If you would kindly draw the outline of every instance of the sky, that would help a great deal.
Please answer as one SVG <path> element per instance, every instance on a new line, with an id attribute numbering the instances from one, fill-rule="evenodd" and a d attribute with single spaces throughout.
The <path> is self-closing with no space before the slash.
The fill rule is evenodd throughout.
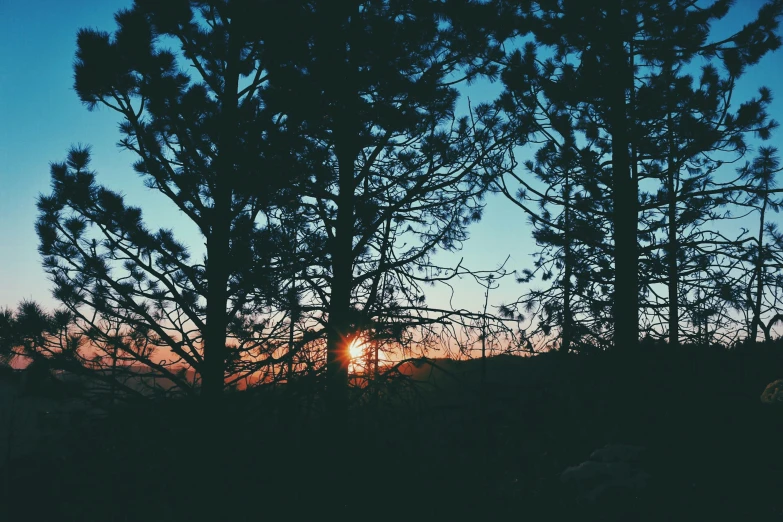
<path id="1" fill-rule="evenodd" d="M 0 0 L 0 252 L 0 307 L 13 307 L 22 299 L 34 299 L 50 309 L 57 305 L 50 293 L 50 284 L 41 265 L 34 225 L 37 216 L 36 197 L 49 192 L 49 163 L 64 160 L 70 145 L 90 144 L 93 154 L 92 168 L 98 173 L 98 182 L 124 194 L 128 203 L 140 206 L 149 225 L 173 228 L 184 241 L 192 244 L 198 237 L 192 224 L 182 217 L 164 197 L 146 187 L 130 167 L 134 159 L 131 153 L 120 151 L 116 144 L 120 136 L 117 115 L 104 108 L 91 112 L 81 104 L 72 87 L 76 34 L 79 28 L 90 27 L 108 31 L 115 30 L 113 15 L 118 9 L 131 5 L 129 0 Z M 453 266 L 462 258 L 464 266 L 478 270 L 495 269 L 510 256 L 506 268 L 510 270 L 530 268 L 536 247 L 531 239 L 526 217 L 513 204 L 498 197 L 489 197 L 483 219 L 471 228 L 471 238 L 461 252 L 439 256 L 438 261 Z M 772 116 L 783 121 L 783 51 L 767 57 L 743 78 L 736 99 L 745 99 L 755 93 L 759 85 L 768 85 L 780 98 L 772 106 Z M 483 288 L 465 280 L 456 282 L 456 305 L 478 311 L 484 306 Z M 734 9 L 716 30 L 723 32 L 741 25 L 750 19 L 763 2 L 759 0 L 739 0 Z M 490 304 L 512 301 L 524 290 L 510 278 L 490 294 Z M 488 89 L 477 83 L 463 92 L 475 102 L 487 97 Z M 449 291 L 442 289 L 431 292 L 430 303 L 444 306 Z M 781 146 L 780 133 L 773 144 Z"/>

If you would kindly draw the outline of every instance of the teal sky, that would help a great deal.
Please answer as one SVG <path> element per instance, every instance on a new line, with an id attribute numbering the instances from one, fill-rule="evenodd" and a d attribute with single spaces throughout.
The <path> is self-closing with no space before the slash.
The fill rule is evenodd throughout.
<path id="1" fill-rule="evenodd" d="M 146 188 L 131 168 L 133 156 L 116 148 L 118 117 L 107 109 L 90 112 L 81 104 L 72 88 L 72 68 L 77 30 L 83 26 L 114 31 L 113 13 L 131 4 L 130 0 L 0 0 L 0 250 L 0 307 L 13 306 L 23 299 L 35 299 L 47 307 L 55 306 L 37 251 L 37 239 L 34 228 L 37 195 L 49 192 L 49 162 L 63 161 L 70 145 L 79 143 L 92 145 L 93 169 L 97 171 L 99 182 L 126 195 L 128 202 L 143 207 L 148 226 L 174 228 L 181 240 L 197 248 L 198 238 L 194 228 L 159 194 Z M 471 238 L 462 252 L 438 257 L 442 263 L 452 265 L 464 257 L 464 265 L 474 269 L 493 269 L 511 255 L 507 269 L 529 268 L 531 253 L 535 251 L 525 216 L 510 203 L 498 198 L 489 198 L 483 221 L 472 228 Z M 767 85 L 779 98 L 773 105 L 772 116 L 783 121 L 783 54 L 779 51 L 765 59 L 743 78 L 736 99 L 742 100 L 754 94 L 759 85 Z M 738 0 L 734 10 L 717 29 L 722 33 L 740 26 L 750 19 L 763 2 L 759 0 Z M 479 310 L 483 304 L 483 289 L 463 280 L 455 284 L 458 306 Z M 523 289 L 510 281 L 491 294 L 491 304 L 513 300 Z M 475 103 L 487 97 L 487 87 L 477 84 L 464 91 Z M 430 302 L 441 306 L 448 293 L 442 289 L 433 292 Z M 781 141 L 779 132 L 773 143 L 780 146 Z"/>

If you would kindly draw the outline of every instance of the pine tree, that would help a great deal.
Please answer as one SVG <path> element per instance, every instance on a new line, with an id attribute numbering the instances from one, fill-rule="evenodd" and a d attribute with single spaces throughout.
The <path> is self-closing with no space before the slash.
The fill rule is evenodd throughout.
<path id="1" fill-rule="evenodd" d="M 658 128 L 672 108 L 654 97 L 641 97 L 660 75 L 686 68 L 693 58 L 719 59 L 733 78 L 781 43 L 775 31 L 783 5 L 780 1 L 770 2 L 760 10 L 758 19 L 728 38 L 717 42 L 708 42 L 710 22 L 726 15 L 731 2 L 721 0 L 705 7 L 676 1 L 628 2 L 613 0 L 588 3 L 565 0 L 554 2 L 519 3 L 521 7 L 533 7 L 526 12 L 538 45 L 530 44 L 511 53 L 504 75 L 507 91 L 506 100 L 512 100 L 510 114 L 519 124 L 545 136 L 539 120 L 541 116 L 554 127 L 569 119 L 580 137 L 571 143 L 590 142 L 599 160 L 590 159 L 590 165 L 600 165 L 601 172 L 590 171 L 605 195 L 612 232 L 612 255 L 614 275 L 612 301 L 615 346 L 634 346 L 639 340 L 640 294 L 646 291 L 639 275 L 644 252 L 638 242 L 647 232 L 638 228 L 641 206 L 640 182 L 644 177 L 645 162 L 661 160 L 665 157 L 645 158 L 645 148 L 649 149 L 648 128 Z M 690 144 L 687 153 L 689 158 L 713 150 L 726 136 L 709 135 Z M 714 112 L 715 99 L 698 100 Z M 753 116 L 740 109 L 740 117 Z"/>
<path id="2" fill-rule="evenodd" d="M 596 167 L 589 165 L 590 145 L 579 148 L 573 142 L 576 135 L 566 118 L 558 126 L 547 126 L 548 140 L 536 151 L 535 159 L 526 161 L 522 171 L 514 161 L 505 167 L 504 175 L 496 180 L 495 188 L 527 214 L 534 238 L 541 251 L 535 253 L 535 268 L 524 270 L 519 282 L 528 283 L 539 276 L 543 286 L 528 291 L 512 306 L 538 318 L 537 327 L 530 335 L 541 335 L 550 341 L 555 333 L 559 338 L 559 350 L 566 352 L 583 344 L 600 345 L 607 326 L 606 295 L 611 282 L 608 253 L 604 245 L 610 228 L 602 217 L 606 212 L 602 198 L 597 197 L 597 185 L 592 185 L 585 171 L 586 165 L 594 171 Z M 514 194 L 510 186 L 519 186 Z"/>
<path id="3" fill-rule="evenodd" d="M 639 119 L 645 125 L 637 131 L 640 182 L 647 185 L 651 181 L 660 185 L 657 193 L 641 192 L 639 236 L 647 243 L 642 250 L 643 294 L 655 296 L 653 285 L 664 280 L 667 287 L 668 336 L 671 346 L 680 343 L 680 310 L 686 306 L 696 271 L 701 271 L 699 279 L 713 282 L 716 289 L 725 283 L 720 267 L 720 221 L 729 215 L 725 209 L 739 180 L 720 181 L 721 168 L 743 157 L 747 150 L 747 136 L 753 133 L 765 140 L 777 123 L 768 119 L 766 110 L 771 98 L 768 89 L 761 87 L 759 97 L 736 104 L 735 85 L 747 66 L 761 56 L 754 53 L 739 58 L 729 47 L 719 52 L 722 63 L 716 64 L 708 45 L 703 47 L 702 58 L 708 62 L 702 66 L 697 82 L 691 74 L 693 64 L 675 58 L 678 53 L 677 27 L 690 24 L 687 6 L 660 5 L 659 17 L 666 22 L 656 34 L 655 68 L 650 73 L 646 82 L 637 89 L 635 113 L 647 116 Z M 697 17 L 699 40 L 707 41 L 711 23 L 726 15 L 726 6 L 717 3 Z M 657 315 L 657 297 L 652 302 L 641 306 L 651 315 Z M 655 235 L 664 228 L 666 233 L 659 240 Z M 773 39 L 766 50 L 772 50 L 777 45 Z M 716 65 L 723 65 L 721 72 Z"/>
<path id="4" fill-rule="evenodd" d="M 756 342 L 759 328 L 763 331 L 765 341 L 771 341 L 771 328 L 780 318 L 778 300 L 768 303 L 771 290 L 773 298 L 778 293 L 781 282 L 780 271 L 783 248 L 783 236 L 775 223 L 769 220 L 769 211 L 780 212 L 781 201 L 775 197 L 776 175 L 783 171 L 777 151 L 774 147 L 763 147 L 759 149 L 757 157 L 740 169 L 741 177 L 748 181 L 752 188 L 748 193 L 742 204 L 758 212 L 758 226 L 755 237 L 749 242 L 738 241 L 738 245 L 745 245 L 743 259 L 749 261 L 751 268 L 744 273 L 748 276 L 742 284 L 744 288 L 744 308 L 749 309 L 751 319 L 749 324 L 747 341 L 752 344 Z M 771 312 L 775 312 L 765 325 L 763 317 Z"/>
<path id="5" fill-rule="evenodd" d="M 74 89 L 88 108 L 106 107 L 121 116 L 121 147 L 138 156 L 134 168 L 148 186 L 170 200 L 173 208 L 191 220 L 203 238 L 206 250 L 203 262 L 194 262 L 188 249 L 169 229 L 150 230 L 144 223 L 141 209 L 127 205 L 122 195 L 98 184 L 96 174 L 89 169 L 90 154 L 86 147 L 73 148 L 65 162 L 52 164 L 53 194 L 40 198 L 38 228 L 41 252 L 55 285 L 55 296 L 95 333 L 101 331 L 101 319 L 120 319 L 128 330 L 123 343 L 128 357 L 155 367 L 153 349 L 170 350 L 173 358 L 198 370 L 203 396 L 215 398 L 222 393 L 226 371 L 238 372 L 236 361 L 266 353 L 270 343 L 252 330 L 235 328 L 269 306 L 275 283 L 274 228 L 258 225 L 291 176 L 286 146 L 275 141 L 276 127 L 265 112 L 261 96 L 267 82 L 261 61 L 263 23 L 263 5 L 252 2 L 192 2 L 181 0 L 163 3 L 139 0 L 130 9 L 116 13 L 117 30 L 113 34 L 86 28 L 78 33 Z M 178 50 L 167 49 L 172 41 Z"/>
<path id="6" fill-rule="evenodd" d="M 415 288 L 432 274 L 427 261 L 436 248 L 454 249 L 466 236 L 465 225 L 478 216 L 481 193 L 486 185 L 481 176 L 482 166 L 494 150 L 497 122 L 486 107 L 475 107 L 475 121 L 453 116 L 457 92 L 451 83 L 489 71 L 480 67 L 492 51 L 491 36 L 480 24 L 465 28 L 455 21 L 489 16 L 488 7 L 478 2 L 369 1 L 293 3 L 283 9 L 291 9 L 300 29 L 295 33 L 281 31 L 273 45 L 288 52 L 274 55 L 277 61 L 270 62 L 269 104 L 285 116 L 290 132 L 306 137 L 311 144 L 302 157 L 311 178 L 303 191 L 303 212 L 313 217 L 311 233 L 321 237 L 326 265 L 314 268 L 306 283 L 320 302 L 325 315 L 328 397 L 334 412 L 344 409 L 348 379 L 350 341 L 362 330 L 374 325 L 389 332 L 413 321 L 406 311 L 421 305 Z M 417 267 L 424 271 L 421 276 L 412 275 Z"/>

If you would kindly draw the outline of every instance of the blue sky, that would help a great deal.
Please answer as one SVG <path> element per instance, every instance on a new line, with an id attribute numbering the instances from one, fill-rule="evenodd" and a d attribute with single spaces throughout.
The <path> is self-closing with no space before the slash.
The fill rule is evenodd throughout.
<path id="1" fill-rule="evenodd" d="M 131 3 L 126 0 L 0 0 L 0 161 L 0 306 L 13 306 L 23 299 L 36 299 L 48 307 L 55 307 L 37 250 L 37 239 L 34 228 L 36 196 L 49 191 L 49 162 L 63 160 L 70 146 L 77 143 L 90 144 L 93 151 L 93 167 L 100 183 L 124 193 L 129 203 L 141 206 L 150 225 L 174 228 L 185 241 L 197 239 L 192 226 L 178 215 L 162 196 L 146 188 L 131 169 L 132 155 L 118 149 L 117 116 L 104 108 L 91 113 L 81 104 L 72 88 L 72 68 L 77 30 L 82 27 L 93 27 L 108 31 L 114 30 L 113 13 Z M 466 266 L 477 269 L 492 269 L 511 256 L 507 269 L 529 268 L 531 253 L 535 251 L 524 216 L 510 202 L 490 197 L 483 221 L 472 228 L 471 238 L 462 252 L 440 257 L 442 263 L 455 264 L 462 257 Z M 783 54 L 779 52 L 767 58 L 743 79 L 736 99 L 746 99 L 763 83 L 781 97 L 773 106 L 773 116 L 783 121 Z M 739 0 L 734 10 L 718 29 L 737 28 L 753 16 L 762 0 Z M 477 310 L 483 305 L 483 290 L 474 284 L 463 282 L 457 285 L 459 305 Z M 512 300 L 523 290 L 516 284 L 507 283 L 490 295 L 493 303 Z M 465 92 L 476 102 L 486 96 L 485 86 L 473 85 Z M 436 304 L 441 305 L 446 292 L 436 291 Z"/>

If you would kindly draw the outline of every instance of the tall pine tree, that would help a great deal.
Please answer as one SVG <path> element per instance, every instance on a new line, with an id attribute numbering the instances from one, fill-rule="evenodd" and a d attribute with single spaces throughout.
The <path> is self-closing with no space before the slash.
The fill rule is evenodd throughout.
<path id="1" fill-rule="evenodd" d="M 771 2 L 760 10 L 758 19 L 724 40 L 708 42 L 710 23 L 726 15 L 731 2 L 720 0 L 706 7 L 696 6 L 691 2 L 665 1 L 639 2 L 609 0 L 590 2 L 562 1 L 521 3 L 540 48 L 530 45 L 512 52 L 504 75 L 509 99 L 515 100 L 511 118 L 542 132 L 536 116 L 543 113 L 552 125 L 570 118 L 579 136 L 573 143 L 591 142 L 600 160 L 590 159 L 584 170 L 596 178 L 605 197 L 612 234 L 612 256 L 614 275 L 612 301 L 615 346 L 634 346 L 639 338 L 641 281 L 639 275 L 642 252 L 639 247 L 640 185 L 647 126 L 658 124 L 672 110 L 657 100 L 639 101 L 640 92 L 662 71 L 679 70 L 697 57 L 720 60 L 732 76 L 738 76 L 744 68 L 755 63 L 767 52 L 778 47 L 777 24 L 783 5 L 780 1 Z M 712 150 L 720 139 L 713 136 L 688 150 L 690 157 Z M 531 82 L 540 85 L 540 90 L 530 90 Z M 590 170 L 590 165 L 600 165 L 600 171 Z"/>
<path id="2" fill-rule="evenodd" d="M 454 117 L 457 92 L 452 84 L 493 69 L 484 68 L 490 57 L 497 57 L 489 30 L 462 22 L 491 17 L 490 6 L 468 0 L 453 2 L 358 0 L 347 2 L 293 2 L 279 8 L 297 20 L 298 32 L 280 31 L 273 45 L 286 51 L 269 62 L 269 105 L 285 115 L 289 131 L 306 138 L 310 145 L 302 158 L 310 178 L 302 193 L 304 213 L 315 217 L 312 233 L 321 236 L 327 266 L 317 267 L 304 281 L 321 302 L 325 317 L 328 400 L 334 411 L 344 410 L 348 380 L 350 341 L 365 327 L 382 322 L 410 322 L 401 309 L 388 313 L 398 298 L 411 310 L 421 296 L 411 291 L 415 267 L 425 271 L 418 279 L 427 279 L 428 257 L 437 248 L 455 248 L 466 236 L 465 225 L 478 216 L 481 193 L 486 185 L 481 172 L 499 141 L 498 121 L 487 107 L 475 107 L 475 120 Z M 386 273 L 394 275 L 382 285 L 380 281 Z"/>
<path id="3" fill-rule="evenodd" d="M 52 165 L 53 193 L 40 199 L 38 229 L 45 266 L 55 282 L 55 295 L 98 336 L 101 318 L 120 319 L 131 332 L 124 345 L 128 357 L 154 366 L 161 357 L 151 355 L 152 348 L 164 348 L 163 359 L 174 357 L 199 372 L 203 396 L 216 398 L 222 393 L 228 362 L 263 356 L 269 348 L 259 329 L 237 329 L 269 305 L 275 281 L 274 228 L 269 226 L 268 208 L 278 199 L 289 174 L 286 145 L 271 146 L 277 127 L 266 115 L 261 97 L 267 80 L 261 60 L 263 23 L 263 4 L 238 1 L 193 2 L 182 0 L 163 3 L 137 0 L 131 9 L 117 12 L 117 29 L 113 34 L 86 28 L 78 33 L 74 88 L 88 108 L 106 107 L 121 116 L 121 147 L 137 156 L 134 168 L 150 189 L 158 191 L 195 225 L 206 248 L 203 261 L 193 261 L 188 249 L 169 229 L 150 230 L 143 222 L 141 209 L 127 205 L 122 195 L 100 185 L 89 167 L 90 155 L 86 148 L 74 148 L 65 162 Z"/>

